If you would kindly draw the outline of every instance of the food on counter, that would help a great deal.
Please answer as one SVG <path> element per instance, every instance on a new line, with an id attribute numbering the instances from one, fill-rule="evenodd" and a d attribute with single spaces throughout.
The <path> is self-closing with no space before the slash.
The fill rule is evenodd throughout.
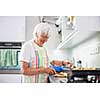
<path id="1" fill-rule="evenodd" d="M 67 73 L 61 72 L 59 73 L 54 74 L 56 75 L 52 75 L 55 77 L 62 78 L 66 78 L 67 77 Z"/>
<path id="2" fill-rule="evenodd" d="M 94 67 L 83 67 L 85 68 L 81 67 L 75 67 L 77 68 L 72 68 L 72 70 L 96 70 L 96 68 Z"/>

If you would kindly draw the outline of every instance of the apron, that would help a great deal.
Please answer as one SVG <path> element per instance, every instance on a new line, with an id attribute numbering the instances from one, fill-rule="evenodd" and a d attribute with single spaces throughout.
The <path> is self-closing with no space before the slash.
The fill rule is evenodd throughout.
<path id="1" fill-rule="evenodd" d="M 38 68 L 42 67 L 47 68 L 48 66 L 48 58 L 46 49 L 44 47 L 45 53 L 45 54 L 44 56 L 39 48 L 37 50 L 35 47 L 33 43 L 32 43 L 34 50 L 33 52 L 35 53 L 35 60 L 32 60 L 32 67 L 34 68 Z M 44 73 L 43 74 L 39 74 L 31 76 L 25 76 L 25 81 L 23 82 L 28 83 L 47 83 L 48 74 Z M 34 64 L 34 62 L 35 62 L 35 63 Z"/>

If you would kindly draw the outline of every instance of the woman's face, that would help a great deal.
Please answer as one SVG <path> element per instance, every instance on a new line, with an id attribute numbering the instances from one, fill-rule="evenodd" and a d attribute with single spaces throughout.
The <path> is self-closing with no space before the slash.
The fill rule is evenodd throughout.
<path id="1" fill-rule="evenodd" d="M 43 46 L 44 43 L 47 42 L 47 41 L 49 37 L 48 38 L 48 33 L 43 33 L 42 35 L 38 35 L 37 37 L 37 41 L 40 46 Z"/>

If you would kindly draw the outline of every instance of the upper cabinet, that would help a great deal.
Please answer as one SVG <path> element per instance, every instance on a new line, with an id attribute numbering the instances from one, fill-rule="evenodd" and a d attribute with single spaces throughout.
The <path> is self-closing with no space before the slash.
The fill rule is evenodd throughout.
<path id="1" fill-rule="evenodd" d="M 21 42 L 25 41 L 25 16 L 0 16 L 0 41 L 5 42 Z"/>
<path id="2" fill-rule="evenodd" d="M 96 33 L 100 31 L 100 17 L 98 16 L 73 16 L 67 17 L 69 16 L 63 16 L 62 19 L 61 23 L 62 22 L 61 26 L 62 24 L 62 42 L 58 45 L 58 49 L 66 48 L 70 48 L 76 45 L 77 45 L 83 41 L 89 38 L 95 34 Z"/>

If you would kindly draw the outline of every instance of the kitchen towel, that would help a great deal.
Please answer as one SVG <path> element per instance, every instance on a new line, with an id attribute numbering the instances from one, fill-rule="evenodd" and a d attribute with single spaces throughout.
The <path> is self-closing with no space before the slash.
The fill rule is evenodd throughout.
<path id="1" fill-rule="evenodd" d="M 18 63 L 18 56 L 17 58 L 18 54 L 17 56 L 17 50 L 9 49 L 0 49 L 0 66 L 16 66 Z"/>

